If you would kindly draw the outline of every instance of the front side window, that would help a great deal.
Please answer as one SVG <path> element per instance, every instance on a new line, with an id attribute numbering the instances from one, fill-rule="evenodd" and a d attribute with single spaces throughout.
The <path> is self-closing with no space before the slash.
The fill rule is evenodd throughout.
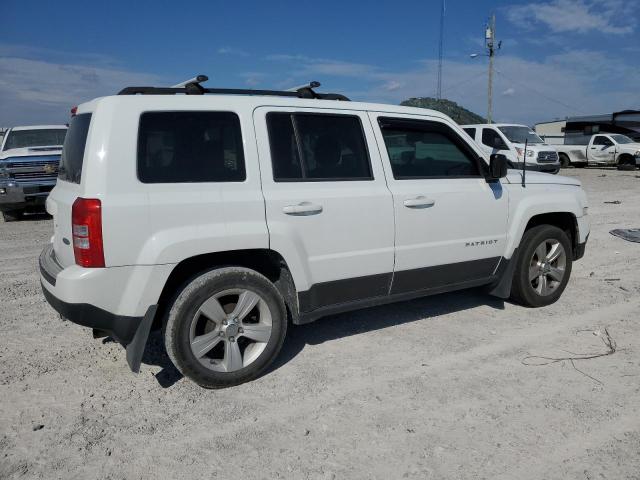
<path id="1" fill-rule="evenodd" d="M 246 179 L 240 122 L 238 116 L 230 112 L 146 112 L 141 115 L 138 140 L 138 178 L 144 183 L 188 183 L 211 182 L 240 182 Z"/>
<path id="2" fill-rule="evenodd" d="M 67 129 L 57 128 L 59 129 L 44 129 L 22 130 L 11 130 L 6 140 L 3 150 L 32 147 L 59 146 L 63 145 Z"/>
<path id="3" fill-rule="evenodd" d="M 491 128 L 484 128 L 482 131 L 482 143 L 494 149 L 503 150 L 508 150 L 509 148 L 501 137 L 496 131 Z"/>
<path id="4" fill-rule="evenodd" d="M 610 139 L 604 136 L 596 136 L 593 143 L 594 145 L 605 146 L 610 146 L 613 144 Z"/>
<path id="5" fill-rule="evenodd" d="M 450 127 L 437 122 L 382 118 L 379 121 L 395 180 L 396 179 L 437 178 L 450 177 L 476 177 L 481 175 L 473 150 Z"/>
<path id="6" fill-rule="evenodd" d="M 370 162 L 360 118 L 354 116 L 326 114 L 312 114 L 271 112 L 267 116 L 267 124 L 270 142 L 274 181 L 372 180 Z"/>

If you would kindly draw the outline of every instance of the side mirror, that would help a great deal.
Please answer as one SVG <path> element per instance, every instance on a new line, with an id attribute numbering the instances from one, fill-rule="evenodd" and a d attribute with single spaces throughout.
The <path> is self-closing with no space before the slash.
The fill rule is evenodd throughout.
<path id="1" fill-rule="evenodd" d="M 495 180 L 506 177 L 508 168 L 508 160 L 506 156 L 502 154 L 490 154 L 489 173 L 489 180 Z"/>

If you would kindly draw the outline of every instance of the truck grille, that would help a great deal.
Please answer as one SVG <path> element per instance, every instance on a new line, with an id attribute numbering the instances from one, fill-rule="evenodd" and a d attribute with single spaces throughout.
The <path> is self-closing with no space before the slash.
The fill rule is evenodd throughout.
<path id="1" fill-rule="evenodd" d="M 540 163 L 553 163 L 557 162 L 559 158 L 557 152 L 553 151 L 542 151 L 538 153 L 537 161 Z"/>
<path id="2" fill-rule="evenodd" d="M 42 182 L 49 183 L 57 179 L 59 166 L 59 156 L 49 156 L 45 157 L 37 157 L 30 160 L 11 158 L 3 162 L 10 179 L 14 180 L 18 183 L 38 183 Z"/>

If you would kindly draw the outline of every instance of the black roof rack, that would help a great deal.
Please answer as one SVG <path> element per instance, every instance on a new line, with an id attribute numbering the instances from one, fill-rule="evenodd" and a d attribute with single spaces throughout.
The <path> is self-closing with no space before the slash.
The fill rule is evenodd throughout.
<path id="1" fill-rule="evenodd" d="M 280 96 L 297 98 L 330 100 L 349 101 L 349 98 L 341 94 L 331 93 L 317 93 L 313 89 L 319 87 L 320 83 L 315 81 L 286 91 L 273 90 L 240 89 L 218 88 L 206 88 L 199 84 L 209 79 L 204 75 L 199 75 L 191 79 L 171 87 L 162 87 L 140 86 L 127 87 L 121 90 L 117 95 L 172 95 L 176 94 L 197 95 L 209 94 L 230 95 Z"/>

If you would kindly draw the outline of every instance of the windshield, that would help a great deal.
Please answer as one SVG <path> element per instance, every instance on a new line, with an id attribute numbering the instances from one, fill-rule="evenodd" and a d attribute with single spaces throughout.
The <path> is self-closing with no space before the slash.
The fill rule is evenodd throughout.
<path id="1" fill-rule="evenodd" d="M 527 127 L 523 126 L 501 126 L 497 128 L 507 137 L 507 139 L 513 143 L 520 143 L 524 144 L 526 139 L 528 144 L 539 144 L 544 142 L 537 134 Z"/>
<path id="2" fill-rule="evenodd" d="M 636 143 L 632 139 L 624 135 L 618 134 L 613 134 L 615 135 L 610 135 L 613 140 L 617 143 L 619 144 L 623 144 Z"/>
<path id="3" fill-rule="evenodd" d="M 3 150 L 7 150 L 17 148 L 51 146 L 59 146 L 63 145 L 66 132 L 66 129 L 36 129 L 32 130 L 14 130 L 9 133 L 4 146 Z"/>

